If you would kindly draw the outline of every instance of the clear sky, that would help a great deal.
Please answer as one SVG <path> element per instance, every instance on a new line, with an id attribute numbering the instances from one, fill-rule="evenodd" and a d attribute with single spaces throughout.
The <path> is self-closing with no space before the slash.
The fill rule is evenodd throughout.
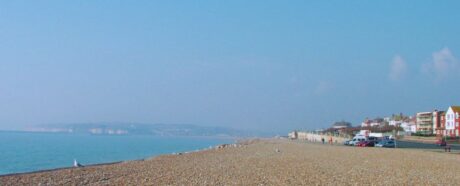
<path id="1" fill-rule="evenodd" d="M 106 122 L 180 123 L 289 132 L 293 129 L 311 129 L 329 126 L 335 121 L 344 120 L 357 124 L 367 117 L 385 116 L 401 112 L 406 114 L 437 109 L 446 109 L 450 105 L 460 105 L 460 5 L 457 1 L 249 1 L 87 1 L 0 1 L 0 129 L 16 129 L 29 125 L 45 123 Z"/>

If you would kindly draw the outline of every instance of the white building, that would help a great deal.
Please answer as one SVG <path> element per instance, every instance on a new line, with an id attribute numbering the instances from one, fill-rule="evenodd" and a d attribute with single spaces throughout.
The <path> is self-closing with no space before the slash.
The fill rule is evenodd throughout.
<path id="1" fill-rule="evenodd" d="M 401 129 L 402 127 L 404 131 L 406 134 L 416 133 L 416 124 L 414 123 L 406 122 L 402 122 L 400 125 Z"/>
<path id="2" fill-rule="evenodd" d="M 393 119 L 389 120 L 389 125 L 392 126 L 399 126 L 404 122 L 401 120 L 396 120 Z"/>
<path id="3" fill-rule="evenodd" d="M 460 110 L 460 106 L 450 106 L 445 115 L 445 127 L 447 135 L 452 136 L 459 136 L 459 132 Z"/>
<path id="4" fill-rule="evenodd" d="M 376 118 L 372 120 L 371 120 L 367 118 L 362 122 L 361 126 L 364 127 L 374 127 L 383 126 L 385 124 L 385 120 L 382 118 Z"/>
<path id="5" fill-rule="evenodd" d="M 433 134 L 433 112 L 419 112 L 416 114 L 416 118 L 417 132 L 423 134 Z"/>

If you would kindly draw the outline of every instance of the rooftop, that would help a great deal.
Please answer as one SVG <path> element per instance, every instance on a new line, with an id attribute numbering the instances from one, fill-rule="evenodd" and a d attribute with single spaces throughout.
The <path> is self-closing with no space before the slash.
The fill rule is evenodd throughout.
<path id="1" fill-rule="evenodd" d="M 451 106 L 452 110 L 455 112 L 456 112 L 460 113 L 460 106 Z"/>

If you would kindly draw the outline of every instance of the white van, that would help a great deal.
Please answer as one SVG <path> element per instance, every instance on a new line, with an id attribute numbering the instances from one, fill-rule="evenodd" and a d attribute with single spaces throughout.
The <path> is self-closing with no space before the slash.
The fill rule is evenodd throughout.
<path id="1" fill-rule="evenodd" d="M 367 137 L 363 135 L 356 135 L 349 143 L 349 145 L 354 146 L 359 142 L 364 141 L 368 140 L 367 139 Z"/>

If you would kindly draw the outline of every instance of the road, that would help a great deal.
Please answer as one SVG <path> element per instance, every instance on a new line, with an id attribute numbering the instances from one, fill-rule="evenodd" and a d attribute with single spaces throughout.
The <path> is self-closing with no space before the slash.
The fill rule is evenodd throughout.
<path id="1" fill-rule="evenodd" d="M 398 140 L 396 143 L 397 148 L 408 148 L 425 149 L 444 149 L 444 147 L 440 147 L 439 145 L 426 143 L 417 142 L 409 141 L 403 141 Z M 447 144 L 450 146 L 452 150 L 460 150 L 460 145 L 457 144 L 453 145 Z"/>

